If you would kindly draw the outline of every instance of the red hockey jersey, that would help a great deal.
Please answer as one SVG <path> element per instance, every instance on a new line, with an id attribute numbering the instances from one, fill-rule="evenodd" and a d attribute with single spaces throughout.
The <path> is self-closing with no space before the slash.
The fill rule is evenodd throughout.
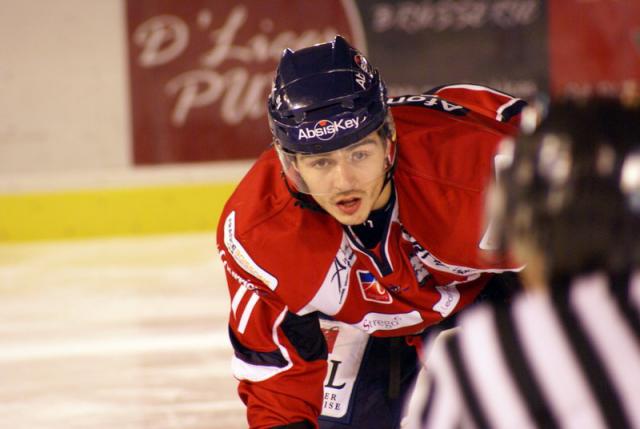
<path id="1" fill-rule="evenodd" d="M 230 335 L 235 351 L 232 366 L 234 375 L 240 382 L 239 393 L 248 408 L 250 427 L 263 428 L 304 420 L 315 422 L 320 411 L 326 366 L 326 348 L 319 329 L 307 321 L 319 312 L 376 336 L 398 336 L 418 333 L 460 309 L 475 299 L 493 272 L 500 272 L 514 268 L 491 266 L 480 254 L 479 244 L 483 234 L 484 191 L 494 171 L 494 156 L 500 139 L 515 134 L 523 101 L 486 88 L 472 85 L 451 85 L 434 90 L 427 94 L 390 98 L 388 102 L 395 120 L 397 132 L 397 164 L 393 180 L 395 199 L 392 216 L 376 254 L 363 247 L 349 227 L 343 226 L 329 215 L 298 207 L 283 182 L 280 164 L 274 149 L 267 150 L 243 179 L 225 206 L 218 228 L 219 253 L 225 268 L 231 297 Z"/>

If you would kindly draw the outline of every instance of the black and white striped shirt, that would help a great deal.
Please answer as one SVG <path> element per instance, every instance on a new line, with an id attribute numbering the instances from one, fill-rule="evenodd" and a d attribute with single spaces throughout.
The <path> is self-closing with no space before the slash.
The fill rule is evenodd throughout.
<path id="1" fill-rule="evenodd" d="M 527 293 L 518 297 L 510 307 L 479 306 L 461 315 L 458 332 L 437 342 L 429 353 L 425 380 L 426 392 L 411 420 L 410 427 L 435 429 L 468 427 L 489 428 L 640 428 L 640 323 L 638 317 L 640 306 L 640 271 L 630 279 L 616 280 L 616 288 L 609 289 L 610 278 L 600 273 L 574 279 L 569 288 L 553 297 L 542 293 Z"/>

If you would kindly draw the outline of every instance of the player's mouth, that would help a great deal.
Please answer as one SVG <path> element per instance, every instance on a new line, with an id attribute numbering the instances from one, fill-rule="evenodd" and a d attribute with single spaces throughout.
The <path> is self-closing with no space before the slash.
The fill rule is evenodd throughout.
<path id="1" fill-rule="evenodd" d="M 348 198 L 343 198 L 337 201 L 335 204 L 342 213 L 348 215 L 352 215 L 361 207 L 362 199 L 358 197 L 350 197 Z"/>

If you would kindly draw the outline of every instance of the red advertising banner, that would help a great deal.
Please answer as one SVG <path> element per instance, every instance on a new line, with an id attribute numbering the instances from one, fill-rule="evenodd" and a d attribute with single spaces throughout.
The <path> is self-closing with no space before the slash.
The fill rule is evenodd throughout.
<path id="1" fill-rule="evenodd" d="M 597 93 L 603 95 L 619 94 L 625 86 L 637 86 L 640 82 L 640 1 L 634 0 L 550 0 L 549 5 L 549 35 L 550 87 L 552 95 L 582 96 Z"/>
<path id="2" fill-rule="evenodd" d="M 270 139 L 266 117 L 266 99 L 277 63 L 284 48 L 296 49 L 330 40 L 337 34 L 345 36 L 375 63 L 393 96 L 412 93 L 447 83 L 466 82 L 485 84 L 527 99 L 543 92 L 554 97 L 567 95 L 618 94 L 626 87 L 640 86 L 640 0 L 475 0 L 462 2 L 447 0 L 327 0 L 320 2 L 281 0 L 183 0 L 127 0 L 127 15 L 134 160 L 136 164 L 152 164 L 254 158 L 269 145 Z"/>
<path id="3" fill-rule="evenodd" d="M 320 3 L 277 0 L 246 0 L 236 2 L 209 0 L 172 1 L 168 0 L 127 0 L 127 15 L 131 102 L 133 123 L 134 163 L 149 164 L 248 158 L 255 157 L 268 146 L 270 139 L 266 117 L 266 98 L 270 89 L 274 70 L 284 48 L 296 49 L 330 40 L 337 34 L 341 34 L 362 50 L 366 49 L 357 9 L 351 0 L 324 0 Z"/>

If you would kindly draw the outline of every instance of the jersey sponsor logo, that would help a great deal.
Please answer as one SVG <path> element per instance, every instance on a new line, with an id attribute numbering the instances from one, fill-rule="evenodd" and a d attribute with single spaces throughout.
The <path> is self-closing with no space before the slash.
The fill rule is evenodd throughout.
<path id="1" fill-rule="evenodd" d="M 357 270 L 357 277 L 364 300 L 385 304 L 389 304 L 394 300 L 387 289 L 376 280 L 373 274 L 367 271 Z"/>
<path id="2" fill-rule="evenodd" d="M 410 262 L 418 283 L 421 287 L 424 285 L 430 276 L 430 274 L 423 264 L 418 256 L 415 251 L 410 253 Z"/>
<path id="3" fill-rule="evenodd" d="M 224 250 L 219 250 L 219 255 L 222 261 L 223 266 L 229 275 L 241 286 L 253 291 L 258 289 L 256 285 L 249 280 L 243 277 L 235 271 L 230 267 L 227 260 L 225 259 L 226 253 Z"/>
<path id="4" fill-rule="evenodd" d="M 463 116 L 467 114 L 469 110 L 461 106 L 433 95 L 412 95 L 410 96 L 391 97 L 387 99 L 387 104 L 391 106 L 398 105 L 414 105 L 433 109 L 459 116 Z"/>
<path id="5" fill-rule="evenodd" d="M 379 330 L 394 330 L 409 326 L 412 326 L 424 322 L 420 314 L 417 310 L 415 310 L 408 313 L 395 314 L 377 313 L 367 313 L 360 322 L 353 325 L 368 333 L 372 333 Z"/>
<path id="6" fill-rule="evenodd" d="M 460 293 L 457 289 L 455 285 L 449 285 L 445 286 L 436 286 L 436 290 L 440 293 L 441 297 L 439 301 L 432 307 L 434 311 L 436 311 L 441 314 L 442 317 L 447 317 L 453 310 L 456 306 L 460 299 Z"/>
<path id="7" fill-rule="evenodd" d="M 278 280 L 273 276 L 263 269 L 252 259 L 239 241 L 235 238 L 235 211 L 232 211 L 225 220 L 224 229 L 224 243 L 229 253 L 242 269 L 268 286 L 271 290 L 275 290 L 278 284 Z"/>
<path id="8" fill-rule="evenodd" d="M 457 266 L 444 263 L 427 250 L 423 248 L 411 234 L 407 230 L 403 228 L 402 233 L 402 238 L 407 241 L 410 242 L 413 247 L 414 253 L 425 266 L 441 271 L 446 272 L 460 276 L 473 276 L 477 277 L 477 273 L 483 271 L 477 269 L 460 266 Z"/>
<path id="9" fill-rule="evenodd" d="M 328 344 L 329 348 L 329 355 L 327 359 L 328 367 L 324 382 L 324 393 L 322 411 L 320 419 L 327 417 L 333 419 L 339 419 L 348 415 L 349 409 L 353 402 L 351 397 L 365 352 L 369 337 L 368 335 L 355 327 L 338 321 L 321 319 L 320 324 L 326 339 L 329 332 Z"/>
<path id="10" fill-rule="evenodd" d="M 348 119 L 342 119 L 335 121 L 324 119 L 317 122 L 313 128 L 303 128 L 299 130 L 298 140 L 306 140 L 316 138 L 323 141 L 327 141 L 333 139 L 339 132 L 351 129 L 357 128 L 366 120 L 366 116 L 364 117 L 355 117 Z"/>

